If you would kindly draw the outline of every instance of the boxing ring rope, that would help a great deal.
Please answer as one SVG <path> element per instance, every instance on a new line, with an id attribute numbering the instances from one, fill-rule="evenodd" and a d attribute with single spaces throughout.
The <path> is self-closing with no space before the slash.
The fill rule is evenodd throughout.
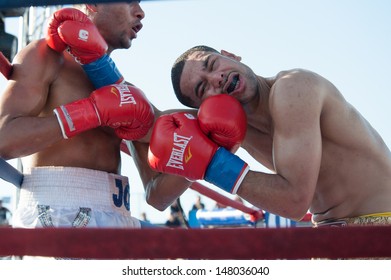
<path id="1" fill-rule="evenodd" d="M 86 1 L 80 0 L 31 0 L 27 1 L 23 0 L 14 0 L 10 1 L 4 0 L 0 0 L 0 8 L 18 8 L 22 7 L 39 6 L 65 5 L 76 4 L 84 4 L 105 3 L 111 3 L 118 2 L 118 0 L 84 0 Z M 142 0 L 143 2 L 152 1 L 163 1 L 161 0 Z"/>
<path id="2" fill-rule="evenodd" d="M 195 182 L 189 187 L 192 189 L 197 192 L 210 198 L 226 206 L 229 206 L 236 209 L 241 211 L 242 212 L 250 215 L 252 221 L 256 221 L 262 219 L 263 217 L 263 213 L 261 210 L 248 207 L 242 203 L 238 202 L 218 193 L 208 188 L 197 182 Z"/>
<path id="3" fill-rule="evenodd" d="M 6 79 L 9 79 L 10 75 L 11 76 L 13 68 L 11 63 L 9 61 L 0 50 L 0 71 Z"/>
<path id="4" fill-rule="evenodd" d="M 22 229 L 0 228 L 0 255 L 31 256 L 49 256 L 63 258 L 110 259 L 202 259 L 206 260 L 229 259 L 296 259 L 327 258 L 331 259 L 344 258 L 380 258 L 391 257 L 391 245 L 389 237 L 391 233 L 391 227 L 385 226 L 359 226 L 351 227 L 312 228 L 256 229 L 251 228 L 231 229 L 118 229 L 56 228 Z"/>

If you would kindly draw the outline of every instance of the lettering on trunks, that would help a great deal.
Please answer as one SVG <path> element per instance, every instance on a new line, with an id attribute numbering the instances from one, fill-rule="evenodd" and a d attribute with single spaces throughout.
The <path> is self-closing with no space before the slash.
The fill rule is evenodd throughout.
<path id="1" fill-rule="evenodd" d="M 115 179 L 115 186 L 118 190 L 118 192 L 117 193 L 113 193 L 112 196 L 113 202 L 116 207 L 120 208 L 123 206 L 125 206 L 126 210 L 129 211 L 130 211 L 130 189 L 129 184 L 123 185 L 123 184 L 122 180 L 118 179 Z"/>
<path id="2" fill-rule="evenodd" d="M 186 149 L 192 137 L 193 136 L 189 137 L 179 135 L 175 132 L 173 135 L 173 146 L 169 161 L 167 162 L 166 166 L 178 169 L 184 170 L 184 159 L 186 164 L 191 158 L 192 156 L 189 146 L 188 152 L 185 154 Z"/>
<path id="3" fill-rule="evenodd" d="M 130 91 L 127 85 L 123 85 L 119 84 L 117 85 L 115 85 L 115 86 L 119 92 L 120 96 L 120 107 L 125 104 L 137 104 L 137 103 L 134 97 Z M 117 95 L 114 89 L 115 88 L 112 88 L 112 92 L 116 95 Z"/>

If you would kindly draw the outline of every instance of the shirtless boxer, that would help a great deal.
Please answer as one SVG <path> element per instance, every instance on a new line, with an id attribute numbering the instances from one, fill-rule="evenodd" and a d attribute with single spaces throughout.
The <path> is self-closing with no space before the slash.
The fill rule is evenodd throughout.
<path id="1" fill-rule="evenodd" d="M 103 52 L 109 54 L 116 49 L 128 49 L 142 27 L 143 12 L 137 0 L 127 3 L 86 5 L 89 17 L 99 30 L 104 40 L 99 41 L 90 51 L 80 52 L 78 63 L 70 53 L 49 48 L 48 44 L 56 40 L 51 37 L 32 42 L 17 54 L 13 62 L 13 72 L 1 97 L 0 104 L 0 156 L 5 159 L 22 158 L 24 177 L 20 192 L 20 199 L 14 215 L 13 226 L 18 227 L 40 227 L 45 226 L 140 227 L 140 222 L 131 216 L 129 209 L 129 179 L 120 175 L 120 146 L 122 139 L 134 140 L 144 137 L 152 125 L 154 118 L 153 108 L 149 103 L 140 89 L 126 84 L 107 85 L 99 88 L 89 80 L 80 64 L 87 65 L 96 62 L 97 57 L 90 57 L 91 53 Z M 104 56 L 104 63 L 110 63 L 108 56 Z M 86 29 L 92 33 L 90 26 L 86 25 Z M 51 26 L 52 31 L 56 31 L 56 27 Z M 118 81 L 109 79 L 113 84 Z"/>
<path id="2" fill-rule="evenodd" d="M 256 75 L 249 67 L 240 62 L 240 57 L 225 51 L 220 52 L 205 46 L 198 46 L 189 50 L 179 57 L 172 68 L 172 82 L 178 100 L 187 106 L 199 109 L 208 97 L 227 93 L 239 101 L 247 115 L 247 133 L 242 146 L 252 157 L 271 170 L 271 174 L 255 171 L 242 171 L 245 161 L 234 167 L 236 179 L 244 178 L 235 192 L 251 204 L 274 214 L 299 221 L 309 211 L 313 214 L 313 221 L 317 226 L 329 224 L 391 224 L 391 153 L 379 134 L 342 95 L 332 83 L 315 73 L 300 69 L 282 71 L 274 77 L 267 78 Z M 209 157 L 205 156 L 207 162 L 198 162 L 204 170 L 186 168 L 195 163 L 184 164 L 183 169 L 172 168 L 167 164 L 169 155 L 157 152 L 164 138 L 169 149 L 174 145 L 171 139 L 178 130 L 174 120 L 180 118 L 184 128 L 194 121 L 177 113 L 160 124 L 156 123 L 152 137 L 157 131 L 160 136 L 158 141 L 151 140 L 151 148 L 149 161 L 157 171 L 180 175 L 193 179 L 203 179 L 210 181 L 222 176 L 226 167 L 224 162 L 231 159 L 233 155 L 229 153 L 220 159 L 213 142 L 195 129 L 193 133 L 188 132 L 187 136 L 193 137 L 192 154 L 196 145 L 209 145 Z M 223 189 L 231 192 L 232 183 L 227 184 L 224 180 L 217 185 Z M 216 168 L 212 165 L 216 160 L 220 161 L 220 167 Z M 160 132 L 169 130 L 171 121 L 171 131 L 162 136 Z M 207 176 L 211 171 L 216 173 L 211 178 Z M 223 105 L 216 101 L 216 109 Z M 224 127 L 224 122 L 219 125 Z"/>

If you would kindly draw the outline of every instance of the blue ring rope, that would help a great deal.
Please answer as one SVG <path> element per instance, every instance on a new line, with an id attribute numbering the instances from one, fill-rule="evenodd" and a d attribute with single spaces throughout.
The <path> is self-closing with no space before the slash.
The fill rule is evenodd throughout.
<path id="1" fill-rule="evenodd" d="M 117 0 L 87 0 L 83 1 L 79 0 L 32 0 L 28 1 L 22 0 L 0 0 L 0 9 L 20 8 L 20 7 L 43 6 L 65 5 L 78 4 L 104 3 L 114 3 L 119 1 Z M 160 1 L 158 0 L 142 0 L 143 2 L 148 1 Z M 122 2 L 133 2 L 130 0 L 122 0 Z"/>

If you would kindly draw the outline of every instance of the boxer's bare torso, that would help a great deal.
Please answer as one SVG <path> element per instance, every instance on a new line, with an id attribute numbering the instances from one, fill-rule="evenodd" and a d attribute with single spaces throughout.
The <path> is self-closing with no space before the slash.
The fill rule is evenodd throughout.
<path id="1" fill-rule="evenodd" d="M 367 214 L 391 211 L 391 153 L 379 135 L 357 110 L 349 104 L 332 84 L 320 76 L 310 72 L 299 70 L 280 72 L 275 78 L 267 79 L 267 84 L 270 88 L 270 92 L 267 109 L 260 107 L 248 116 L 248 131 L 243 147 L 257 160 L 278 173 L 301 191 L 309 193 L 308 205 L 315 221 L 357 216 Z M 279 198 L 271 192 L 269 197 L 272 208 L 280 204 Z M 311 186 L 311 182 L 315 182 L 311 188 L 305 188 L 305 185 Z M 298 176 L 309 179 L 297 179 Z"/>
<path id="2" fill-rule="evenodd" d="M 24 167 L 45 166 L 65 166 L 80 167 L 110 172 L 117 173 L 120 163 L 120 139 L 114 135 L 112 129 L 100 127 L 86 131 L 70 139 L 63 139 L 58 122 L 52 110 L 57 106 L 87 97 L 94 89 L 80 66 L 67 53 L 61 54 L 55 52 L 47 47 L 45 39 L 32 43 L 20 52 L 14 61 L 14 72 L 8 85 L 2 96 L 0 113 L 1 129 L 1 143 L 2 157 L 7 158 L 23 157 L 23 163 Z"/>

